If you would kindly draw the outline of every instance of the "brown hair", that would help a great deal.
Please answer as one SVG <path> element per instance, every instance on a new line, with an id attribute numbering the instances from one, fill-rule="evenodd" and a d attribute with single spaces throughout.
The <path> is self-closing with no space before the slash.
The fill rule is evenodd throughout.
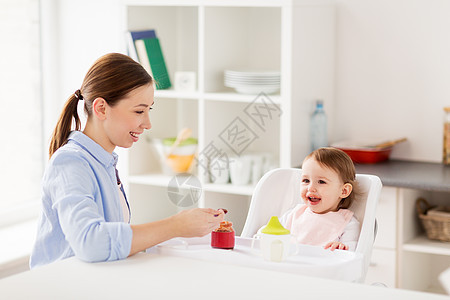
<path id="1" fill-rule="evenodd" d="M 51 157 L 56 150 L 67 143 L 68 138 L 74 124 L 74 130 L 81 130 L 81 123 L 77 112 L 78 100 L 84 100 L 84 111 L 89 117 L 92 113 L 92 105 L 94 100 L 99 97 L 103 98 L 111 107 L 133 90 L 142 86 L 153 83 L 153 79 L 141 65 L 129 57 L 125 55 L 117 53 L 111 53 L 103 56 L 96 60 L 87 73 L 83 81 L 81 88 L 71 95 L 66 102 L 62 112 L 53 133 L 49 149 L 49 157 Z"/>
<path id="2" fill-rule="evenodd" d="M 310 158 L 315 159 L 318 163 L 335 171 L 339 176 L 344 183 L 349 183 L 353 186 L 352 191 L 348 197 L 341 199 L 337 209 L 344 208 L 349 208 L 353 201 L 357 192 L 356 175 L 355 167 L 350 157 L 343 151 L 335 148 L 329 147 L 324 147 L 315 150 L 306 157 L 305 161 Z"/>

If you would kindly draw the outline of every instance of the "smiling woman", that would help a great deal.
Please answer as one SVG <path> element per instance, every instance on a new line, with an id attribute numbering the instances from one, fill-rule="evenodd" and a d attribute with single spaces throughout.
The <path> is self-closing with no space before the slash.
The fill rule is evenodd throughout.
<path id="1" fill-rule="evenodd" d="M 40 81 L 39 0 L 2 0 L 0 6 L 0 24 L 2 41 L 7 43 L 8 47 L 0 47 L 0 138 L 1 142 L 0 153 L 0 179 L 3 187 L 0 202 L 2 208 L 0 212 L 0 226 L 7 225 L 33 216 L 40 194 L 40 183 L 44 165 L 42 123 L 42 104 L 40 96 Z"/>
<path id="2" fill-rule="evenodd" d="M 200 208 L 182 211 L 175 215 L 161 220 L 137 225 L 131 224 L 130 207 L 116 167 L 119 156 L 113 151 L 117 147 L 129 148 L 138 140 L 140 135 L 151 128 L 149 112 L 153 104 L 154 94 L 153 79 L 141 65 L 129 57 L 119 53 L 109 53 L 97 59 L 87 73 L 80 87 L 68 98 L 55 128 L 49 148 L 50 159 L 46 168 L 42 183 L 42 209 L 35 242 L 30 259 L 30 264 L 32 268 L 73 256 L 89 262 L 107 261 L 123 259 L 171 238 L 204 236 L 219 226 L 223 218 L 223 210 Z M 84 108 L 87 118 L 85 127 L 82 131 L 78 112 L 78 105 L 81 100 L 84 104 Z"/>

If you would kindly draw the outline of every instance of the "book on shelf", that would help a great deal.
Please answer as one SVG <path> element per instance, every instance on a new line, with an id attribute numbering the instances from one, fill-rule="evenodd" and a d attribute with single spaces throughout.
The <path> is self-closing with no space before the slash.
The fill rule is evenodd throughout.
<path id="1" fill-rule="evenodd" d="M 128 55 L 136 61 L 139 62 L 139 60 L 136 49 L 135 42 L 136 40 L 146 38 L 156 38 L 156 34 L 155 30 L 149 30 L 131 31 L 127 31 L 126 36 L 127 41 Z"/>
<path id="2" fill-rule="evenodd" d="M 146 30 L 144 31 L 128 31 L 128 48 L 130 57 L 141 63 L 142 66 L 151 74 L 155 81 L 156 89 L 166 89 L 171 87 L 171 83 L 165 62 L 160 43 L 154 30 Z"/>

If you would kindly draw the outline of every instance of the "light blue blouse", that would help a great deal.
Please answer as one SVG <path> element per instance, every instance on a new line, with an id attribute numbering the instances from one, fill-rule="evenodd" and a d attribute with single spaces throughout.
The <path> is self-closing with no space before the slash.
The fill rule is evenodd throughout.
<path id="1" fill-rule="evenodd" d="M 92 262 L 115 260 L 126 258 L 131 250 L 132 232 L 130 225 L 125 223 L 119 197 L 115 169 L 118 157 L 115 153 L 109 153 L 83 133 L 76 130 L 70 134 L 68 143 L 56 151 L 52 156 L 46 169 L 43 179 L 42 212 L 38 222 L 38 227 L 36 239 L 30 259 L 31 268 L 76 255 L 81 260 Z"/>

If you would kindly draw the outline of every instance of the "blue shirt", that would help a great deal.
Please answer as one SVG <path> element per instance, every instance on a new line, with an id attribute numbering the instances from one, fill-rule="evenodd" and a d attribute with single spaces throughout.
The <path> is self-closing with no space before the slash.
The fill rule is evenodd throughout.
<path id="1" fill-rule="evenodd" d="M 75 131 L 70 134 L 67 144 L 57 150 L 52 156 L 46 169 L 43 179 L 42 212 L 39 219 L 36 239 L 30 259 L 31 268 L 76 255 L 81 260 L 92 262 L 115 260 L 126 258 L 131 250 L 132 232 L 130 225 L 124 222 L 118 191 L 115 166 L 118 158 L 117 154 L 108 152 L 80 131 Z"/>

